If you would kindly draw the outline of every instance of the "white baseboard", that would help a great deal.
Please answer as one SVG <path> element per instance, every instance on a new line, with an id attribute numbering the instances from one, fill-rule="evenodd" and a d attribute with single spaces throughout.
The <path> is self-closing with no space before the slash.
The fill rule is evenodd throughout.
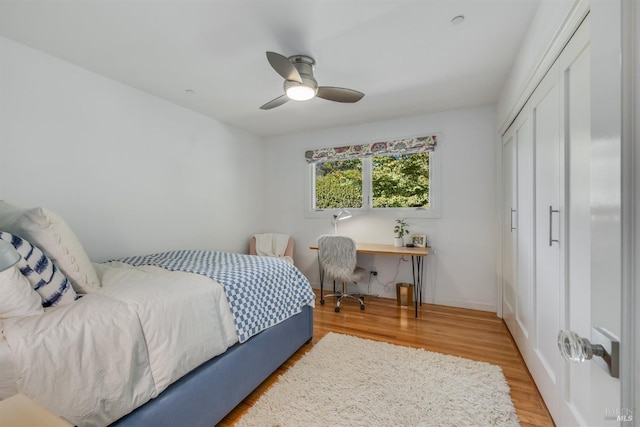
<path id="1" fill-rule="evenodd" d="M 485 311 L 496 313 L 496 308 L 495 304 L 482 303 L 473 301 L 462 300 L 450 298 L 438 297 L 433 298 L 427 295 L 423 295 L 423 302 L 425 303 L 441 305 L 453 307 L 464 308 Z"/>
<path id="2" fill-rule="evenodd" d="M 425 294 L 423 297 L 423 303 L 433 304 L 454 307 L 486 311 L 496 313 L 496 305 L 494 304 L 484 303 L 459 299 L 442 297 L 432 297 Z M 395 300 L 395 296 L 385 295 L 378 295 L 378 297 Z M 310 283 L 314 289 L 320 289 L 320 283 Z M 325 292 L 333 289 L 325 285 Z"/>

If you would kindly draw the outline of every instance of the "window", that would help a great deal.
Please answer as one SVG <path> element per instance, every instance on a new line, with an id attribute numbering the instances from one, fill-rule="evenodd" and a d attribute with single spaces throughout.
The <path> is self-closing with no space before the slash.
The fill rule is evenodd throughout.
<path id="1" fill-rule="evenodd" d="M 371 207 L 376 208 L 429 208 L 429 164 L 430 152 L 410 154 L 398 155 L 376 156 L 371 159 L 372 192 Z"/>
<path id="2" fill-rule="evenodd" d="M 356 212 L 363 212 L 422 217 L 439 217 L 439 182 L 437 174 L 437 157 L 433 151 L 436 136 L 432 136 L 367 145 L 342 147 L 309 151 L 305 154 L 310 168 L 309 196 L 307 211 L 309 216 L 325 217 L 328 211 L 346 208 Z M 422 144 L 412 150 L 411 143 L 416 141 Z M 430 144 L 424 143 L 425 138 Z"/>
<path id="3" fill-rule="evenodd" d="M 315 209 L 361 208 L 363 206 L 362 189 L 362 159 L 351 159 L 349 160 L 341 160 L 321 162 L 315 163 L 315 199 L 314 203 Z"/>

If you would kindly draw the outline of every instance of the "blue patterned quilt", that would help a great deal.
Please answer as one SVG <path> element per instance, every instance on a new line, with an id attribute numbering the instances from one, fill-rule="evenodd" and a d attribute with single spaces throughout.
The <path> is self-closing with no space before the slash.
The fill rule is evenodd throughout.
<path id="1" fill-rule="evenodd" d="M 137 256 L 120 259 L 118 261 L 136 266 L 147 265 L 157 266 L 173 271 L 181 271 L 204 275 L 215 280 L 223 286 L 231 308 L 240 342 L 244 342 L 252 336 L 300 312 L 303 306 L 309 304 L 315 297 L 308 280 L 297 268 L 285 261 L 275 258 L 213 251 L 191 250 L 180 250 L 141 256 Z"/>

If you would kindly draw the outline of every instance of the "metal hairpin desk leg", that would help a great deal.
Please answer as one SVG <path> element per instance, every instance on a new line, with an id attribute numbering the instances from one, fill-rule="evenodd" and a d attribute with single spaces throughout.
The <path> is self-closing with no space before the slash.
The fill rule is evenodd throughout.
<path id="1" fill-rule="evenodd" d="M 422 303 L 422 291 L 423 279 L 424 261 L 424 257 L 420 256 L 412 256 L 412 269 L 413 275 L 414 293 L 415 315 L 416 319 L 418 316 L 418 303 L 421 307 Z"/>

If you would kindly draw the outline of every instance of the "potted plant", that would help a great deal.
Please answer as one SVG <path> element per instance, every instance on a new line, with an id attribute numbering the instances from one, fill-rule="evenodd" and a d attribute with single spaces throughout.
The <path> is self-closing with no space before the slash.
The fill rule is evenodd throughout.
<path id="1" fill-rule="evenodd" d="M 408 224 L 406 223 L 406 219 L 397 219 L 396 221 L 397 225 L 394 226 L 394 232 L 396 236 L 394 240 L 394 246 L 399 247 L 404 246 L 404 236 L 408 234 L 409 232 L 408 228 Z"/>

